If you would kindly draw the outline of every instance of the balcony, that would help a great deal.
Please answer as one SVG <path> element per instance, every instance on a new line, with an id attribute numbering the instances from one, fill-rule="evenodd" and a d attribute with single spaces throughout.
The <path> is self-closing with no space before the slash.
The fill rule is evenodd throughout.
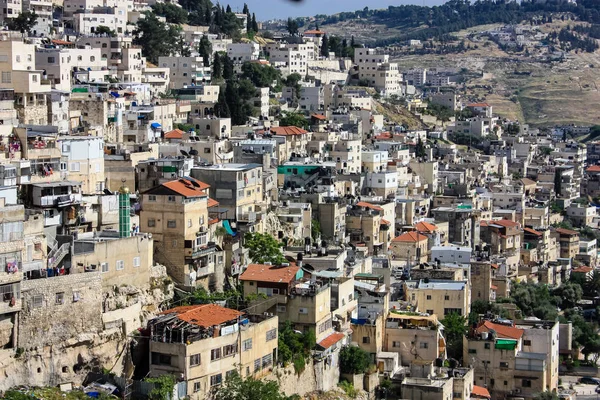
<path id="1" fill-rule="evenodd" d="M 185 258 L 188 259 L 197 259 L 206 256 L 215 252 L 216 251 L 216 247 L 213 243 L 212 245 L 194 249 L 185 249 Z"/>
<path id="2" fill-rule="evenodd" d="M 209 263 L 209 264 L 203 267 L 198 268 L 196 272 L 196 275 L 197 279 L 200 278 L 205 277 L 214 273 L 215 269 L 215 264 L 213 263 Z"/>
<path id="3" fill-rule="evenodd" d="M 74 204 L 80 203 L 82 200 L 82 195 L 78 193 L 73 194 L 63 194 L 59 195 L 43 196 L 38 199 L 34 199 L 34 205 L 44 207 L 55 207 L 53 206 L 61 207 L 65 207 Z"/>

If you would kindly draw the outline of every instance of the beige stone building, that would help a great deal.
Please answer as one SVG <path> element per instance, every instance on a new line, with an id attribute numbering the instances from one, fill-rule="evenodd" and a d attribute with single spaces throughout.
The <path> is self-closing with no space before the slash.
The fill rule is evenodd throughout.
<path id="1" fill-rule="evenodd" d="M 393 258 L 400 260 L 406 260 L 411 265 L 422 263 L 427 261 L 428 257 L 428 237 L 416 231 L 411 231 L 402 234 L 391 241 L 390 250 Z"/>
<path id="2" fill-rule="evenodd" d="M 213 304 L 191 306 L 183 306 L 168 310 L 149 322 L 150 332 L 150 377 L 170 374 L 183 377 L 187 385 L 187 394 L 191 400 L 206 399 L 212 389 L 223 383 L 230 373 L 237 371 L 243 378 L 252 377 L 259 378 L 268 373 L 277 360 L 278 330 L 278 316 L 250 315 Z"/>
<path id="3" fill-rule="evenodd" d="M 456 313 L 463 316 L 468 316 L 471 304 L 471 293 L 469 281 L 421 281 L 406 281 L 404 290 L 406 299 L 416 310 L 430 314 L 442 318 L 451 313 Z"/>
<path id="4" fill-rule="evenodd" d="M 35 62 L 35 46 L 32 44 L 26 44 L 21 41 L 8 40 L 4 40 L 0 42 L 0 60 L 4 60 L 0 64 L 0 88 L 5 89 L 14 89 L 15 97 L 15 105 L 18 112 L 19 122 L 26 124 L 46 125 L 48 121 L 48 109 L 47 107 L 51 86 L 43 81 L 42 71 L 36 69 Z"/>
<path id="5" fill-rule="evenodd" d="M 151 269 L 153 262 L 153 238 L 149 235 L 141 233 L 130 237 L 118 238 L 118 232 L 103 231 L 105 232 L 79 234 L 74 243 L 71 261 L 72 266 L 70 271 L 80 273 L 92 271 L 101 271 L 102 285 L 105 289 L 120 285 L 125 282 L 130 285 L 142 288 L 149 286 Z"/>
<path id="6" fill-rule="evenodd" d="M 346 231 L 350 238 L 350 242 L 356 245 L 366 246 L 370 254 L 381 254 L 389 247 L 393 232 L 393 224 L 395 212 L 394 203 L 382 204 L 374 204 L 362 201 L 355 204 L 351 210 L 346 213 Z M 392 217 L 385 218 L 386 213 Z"/>
<path id="7" fill-rule="evenodd" d="M 171 181 L 160 185 L 143 193 L 142 198 L 142 209 L 140 215 L 140 231 L 153 234 L 156 261 L 166 266 L 170 276 L 179 284 L 188 287 L 200 285 L 207 287 L 211 283 L 209 277 L 214 275 L 215 269 L 223 260 L 221 255 L 217 255 L 217 249 L 214 242 L 209 242 L 209 224 L 208 207 L 219 204 L 209 198 L 207 193 L 209 186 L 205 183 L 190 178 Z"/>
<path id="8" fill-rule="evenodd" d="M 105 187 L 104 162 L 104 141 L 102 137 L 84 136 L 60 136 L 57 142 L 62 154 L 62 157 L 67 164 L 70 179 L 81 182 L 82 194 L 88 194 L 101 193 Z"/>
<path id="9" fill-rule="evenodd" d="M 559 236 L 560 254 L 560 258 L 575 258 L 579 252 L 579 232 L 571 230 L 562 228 L 560 228 L 555 230 L 555 231 Z"/>
<path id="10" fill-rule="evenodd" d="M 330 335 L 333 331 L 333 315 L 331 311 L 331 286 L 322 279 L 311 280 L 304 277 L 303 270 L 296 266 L 278 266 L 255 264 L 250 264 L 240 277 L 240 281 L 243 282 L 244 296 L 261 293 L 276 300 L 273 304 L 269 303 L 264 307 L 273 308 L 281 321 L 290 321 L 295 329 L 302 331 L 313 330 L 318 342 Z M 256 309 L 257 312 L 263 312 L 267 309 Z"/>
<path id="11" fill-rule="evenodd" d="M 18 324 L 17 319 L 18 313 L 22 309 L 21 290 L 21 282 L 23 278 L 22 255 L 24 247 L 23 226 L 25 217 L 23 205 L 4 205 L 4 198 L 0 198 L 0 293 L 1 297 L 0 308 L 0 347 L 7 348 L 17 348 L 16 337 Z"/>

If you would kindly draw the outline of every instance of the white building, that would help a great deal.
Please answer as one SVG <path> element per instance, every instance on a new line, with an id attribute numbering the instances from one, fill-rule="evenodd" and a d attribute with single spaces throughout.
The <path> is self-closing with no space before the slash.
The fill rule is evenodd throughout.
<path id="1" fill-rule="evenodd" d="M 109 75 L 109 71 L 107 71 L 107 62 L 106 58 L 102 58 L 101 49 L 95 48 L 87 47 L 82 49 L 78 48 L 38 48 L 35 55 L 36 69 L 45 71 L 47 77 L 51 82 L 53 89 L 71 91 L 71 76 L 74 69 L 82 69 L 88 71 L 98 71 L 100 76 L 96 78 L 98 82 L 103 82 L 105 75 Z"/>
<path id="2" fill-rule="evenodd" d="M 242 64 L 246 62 L 258 60 L 260 52 L 260 47 L 258 43 L 252 42 L 247 43 L 232 43 L 227 45 L 227 54 L 230 59 L 236 64 Z"/>
<path id="3" fill-rule="evenodd" d="M 269 60 L 273 66 L 279 69 L 284 76 L 295 73 L 305 76 L 308 70 L 308 61 L 315 61 L 318 51 L 318 46 L 313 42 L 306 43 L 294 43 L 296 44 L 282 43 L 268 44 L 265 48 L 265 53 L 269 56 Z"/>
<path id="4" fill-rule="evenodd" d="M 178 89 L 190 86 L 194 86 L 209 82 L 211 79 L 210 67 L 204 67 L 203 58 L 198 56 L 193 56 L 191 57 L 159 57 L 159 67 L 164 68 L 169 68 L 170 88 L 174 89 Z"/>
<path id="5" fill-rule="evenodd" d="M 121 35 L 125 33 L 127 29 L 127 11 L 123 8 L 112 9 L 113 13 L 78 13 L 73 16 L 73 29 L 83 35 L 91 35 L 97 32 L 98 27 L 102 26 L 107 27 L 119 35 Z"/>
<path id="6" fill-rule="evenodd" d="M 451 245 L 453 246 L 433 246 L 431 249 L 431 256 L 430 260 L 433 262 L 447 263 L 464 264 L 469 264 L 471 256 L 472 249 L 469 247 L 465 247 L 457 246 Z"/>

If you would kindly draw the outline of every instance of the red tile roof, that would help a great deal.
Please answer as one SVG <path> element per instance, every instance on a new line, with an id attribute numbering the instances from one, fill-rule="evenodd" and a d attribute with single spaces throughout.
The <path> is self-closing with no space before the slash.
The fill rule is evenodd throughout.
<path id="1" fill-rule="evenodd" d="M 210 185 L 192 178 L 180 178 L 182 179 L 174 180 L 161 185 L 185 197 L 198 197 L 207 195 L 205 191 Z M 194 184 L 190 182 L 195 182 L 198 186 L 192 185 Z"/>
<path id="2" fill-rule="evenodd" d="M 321 34 L 325 34 L 325 32 L 320 30 L 306 30 L 308 31 L 304 31 L 303 34 L 312 34 L 316 35 Z"/>
<path id="3" fill-rule="evenodd" d="M 52 43 L 58 45 L 72 45 L 75 43 L 71 42 L 62 40 L 52 40 Z"/>
<path id="4" fill-rule="evenodd" d="M 326 120 L 326 116 L 319 114 L 311 114 L 311 118 L 312 117 L 316 119 L 322 120 Z"/>
<path id="5" fill-rule="evenodd" d="M 382 225 L 391 225 L 391 222 L 385 219 L 382 219 L 381 222 Z"/>
<path id="6" fill-rule="evenodd" d="M 309 132 L 301 128 L 299 128 L 295 126 L 286 126 L 280 127 L 282 126 L 278 127 L 271 127 L 270 129 L 271 133 L 275 135 L 288 136 L 299 135 L 303 135 L 308 133 Z"/>
<path id="7" fill-rule="evenodd" d="M 571 230 L 562 228 L 559 228 L 555 230 L 560 234 L 567 235 L 577 235 L 580 234 L 576 231 Z"/>
<path id="8" fill-rule="evenodd" d="M 166 133 L 165 134 L 165 139 L 182 139 L 185 132 L 179 129 L 175 129 Z"/>
<path id="9" fill-rule="evenodd" d="M 221 324 L 235 319 L 243 315 L 243 313 L 236 310 L 230 309 L 214 304 L 203 304 L 205 305 L 183 306 L 177 307 L 163 312 L 160 314 L 177 314 L 178 318 L 191 324 L 203 327 L 209 327 Z"/>
<path id="10" fill-rule="evenodd" d="M 493 269 L 498 269 L 499 267 L 499 265 L 497 264 L 492 263 L 491 266 Z"/>
<path id="11" fill-rule="evenodd" d="M 215 207 L 219 205 L 219 202 L 211 198 L 208 199 L 208 204 L 207 206 L 208 208 Z"/>
<path id="12" fill-rule="evenodd" d="M 374 139 L 390 139 L 394 136 L 389 132 L 382 132 L 382 133 L 374 137 Z"/>
<path id="13" fill-rule="evenodd" d="M 496 324 L 489 321 L 484 321 L 476 330 L 477 333 L 485 332 L 489 332 L 490 330 L 494 330 L 499 338 L 518 339 L 522 337 L 524 331 L 521 329 L 499 324 Z"/>
<path id="14" fill-rule="evenodd" d="M 588 167 L 586 170 L 586 172 L 600 172 L 600 165 L 595 165 Z"/>
<path id="15" fill-rule="evenodd" d="M 213 218 L 215 219 L 210 219 L 208 222 L 209 225 L 212 225 L 219 222 L 219 218 Z"/>
<path id="16" fill-rule="evenodd" d="M 472 390 L 471 393 L 471 397 L 481 397 L 489 399 L 491 398 L 491 396 L 489 392 L 486 388 L 480 386 L 474 385 Z"/>
<path id="17" fill-rule="evenodd" d="M 392 242 L 405 242 L 414 243 L 422 241 L 427 240 L 427 236 L 423 235 L 418 232 L 414 231 L 410 231 L 412 232 L 407 232 L 393 239 Z"/>
<path id="18" fill-rule="evenodd" d="M 337 343 L 345 337 L 345 334 L 337 332 L 328 336 L 320 342 L 318 344 L 321 348 L 327 349 Z"/>
<path id="19" fill-rule="evenodd" d="M 370 203 L 361 201 L 356 204 L 356 206 L 367 208 L 378 211 L 382 211 L 384 210 L 380 207 L 376 205 L 374 205 Z"/>
<path id="20" fill-rule="evenodd" d="M 518 227 L 519 225 L 518 223 L 510 220 L 502 219 L 500 220 L 494 220 L 490 221 L 490 223 L 498 225 L 505 227 Z"/>
<path id="21" fill-rule="evenodd" d="M 582 266 L 572 270 L 572 273 L 589 273 L 593 271 L 593 268 L 588 266 Z"/>
<path id="22" fill-rule="evenodd" d="M 420 222 L 414 225 L 414 226 L 417 231 L 423 233 L 431 233 L 437 230 L 438 229 L 436 225 L 426 222 Z"/>
<path id="23" fill-rule="evenodd" d="M 286 283 L 290 283 L 295 280 L 296 275 L 300 268 L 297 266 L 293 265 L 285 267 L 281 267 L 272 265 L 254 264 L 250 264 L 239 279 L 243 281 L 256 281 L 263 282 Z"/>
<path id="24" fill-rule="evenodd" d="M 524 231 L 532 234 L 537 236 L 541 236 L 544 235 L 540 232 L 530 228 L 524 228 Z"/>
<path id="25" fill-rule="evenodd" d="M 495 285 L 492 285 L 489 287 L 493 290 L 497 290 L 499 288 Z"/>

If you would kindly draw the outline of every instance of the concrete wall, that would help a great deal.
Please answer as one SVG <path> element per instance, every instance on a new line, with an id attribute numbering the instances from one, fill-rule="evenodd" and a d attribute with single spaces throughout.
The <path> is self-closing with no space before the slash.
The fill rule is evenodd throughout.
<path id="1" fill-rule="evenodd" d="M 102 330 L 102 296 L 101 277 L 99 272 L 68 275 L 36 280 L 22 281 L 23 301 L 23 309 L 19 317 L 18 347 L 28 350 L 46 346 L 63 344 L 67 341 L 82 335 L 92 335 Z M 59 297 L 62 292 L 62 303 Z"/>

